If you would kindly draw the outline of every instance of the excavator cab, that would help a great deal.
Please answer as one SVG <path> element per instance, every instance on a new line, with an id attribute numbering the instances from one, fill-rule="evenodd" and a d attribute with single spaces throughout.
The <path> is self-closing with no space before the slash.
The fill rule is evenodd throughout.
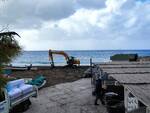
<path id="1" fill-rule="evenodd" d="M 49 50 L 49 59 L 51 62 L 51 66 L 54 67 L 54 59 L 53 61 L 54 57 L 53 59 L 53 54 L 62 55 L 64 56 L 68 67 L 72 67 L 75 66 L 80 65 L 80 60 L 75 58 L 76 57 L 70 56 L 66 53 L 67 52 L 54 50 Z"/>
<path id="2" fill-rule="evenodd" d="M 70 56 L 67 62 L 68 66 L 72 67 L 72 66 L 76 65 L 80 65 L 80 60 L 75 58 L 76 57 Z"/>

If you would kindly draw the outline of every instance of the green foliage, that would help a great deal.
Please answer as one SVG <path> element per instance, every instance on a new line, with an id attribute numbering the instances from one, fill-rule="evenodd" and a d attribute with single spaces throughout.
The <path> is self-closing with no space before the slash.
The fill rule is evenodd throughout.
<path id="1" fill-rule="evenodd" d="M 8 78 L 2 76 L 2 70 L 3 64 L 9 63 L 12 59 L 13 58 L 17 56 L 21 51 L 21 48 L 18 43 L 14 37 L 14 35 L 18 35 L 19 36 L 17 33 L 13 32 L 2 32 L 4 33 L 0 33 L 0 96 L 2 93 L 2 88 L 4 88 L 8 81 Z"/>
<path id="2" fill-rule="evenodd" d="M 14 35 L 9 35 L 11 34 L 7 35 L 8 34 L 2 35 L 0 33 L 0 65 L 4 64 L 2 63 L 7 63 L 11 61 L 11 59 L 18 55 L 20 53 L 21 49 L 18 43 L 14 38 Z"/>

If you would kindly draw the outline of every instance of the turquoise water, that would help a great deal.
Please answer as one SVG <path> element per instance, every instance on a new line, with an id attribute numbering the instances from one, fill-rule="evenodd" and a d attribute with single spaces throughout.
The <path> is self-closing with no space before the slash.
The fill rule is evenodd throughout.
<path id="1" fill-rule="evenodd" d="M 84 50 L 82 51 L 64 51 L 67 53 L 71 56 L 73 56 L 79 59 L 80 59 L 81 63 L 81 65 L 85 65 L 89 64 L 89 61 L 91 57 L 93 61 L 94 62 L 105 62 L 110 60 L 110 56 L 115 55 L 113 54 L 126 53 L 136 53 L 140 56 L 150 56 L 150 50 Z M 34 65 L 50 65 L 50 63 L 48 59 L 48 51 L 23 51 L 18 57 L 13 60 L 11 64 L 17 66 L 22 66 L 31 64 Z M 56 65 L 65 65 L 66 63 L 64 57 L 60 55 L 55 55 L 54 60 Z"/>

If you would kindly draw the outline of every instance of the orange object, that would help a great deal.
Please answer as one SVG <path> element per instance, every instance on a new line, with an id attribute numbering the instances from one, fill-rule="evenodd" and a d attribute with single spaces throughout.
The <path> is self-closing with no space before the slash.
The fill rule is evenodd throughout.
<path id="1" fill-rule="evenodd" d="M 71 67 L 75 65 L 80 65 L 80 60 L 73 57 L 74 56 L 70 56 L 65 52 L 64 51 L 52 50 L 50 48 L 49 53 L 49 59 L 51 62 L 52 67 L 54 67 L 54 63 L 53 54 L 62 55 L 64 56 L 68 66 Z"/>

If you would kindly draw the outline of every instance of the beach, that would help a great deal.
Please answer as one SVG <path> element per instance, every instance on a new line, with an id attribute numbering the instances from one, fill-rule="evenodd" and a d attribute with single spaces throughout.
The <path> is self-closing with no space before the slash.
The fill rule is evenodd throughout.
<path id="1" fill-rule="evenodd" d="M 89 65 L 71 66 L 73 67 L 65 66 L 58 66 L 52 67 L 47 65 L 43 66 L 34 66 L 34 63 L 33 66 L 16 67 L 12 67 L 12 76 L 18 78 L 30 79 L 34 79 L 36 76 L 41 75 L 45 77 L 46 79 L 46 84 L 38 91 L 39 93 L 37 98 L 30 98 L 32 104 L 29 109 L 24 112 L 27 113 L 41 113 L 41 112 L 45 113 L 49 112 L 56 113 L 107 113 L 109 109 L 108 110 L 108 106 L 105 106 L 101 104 L 99 106 L 95 106 L 94 103 L 95 98 L 92 94 L 93 89 L 94 91 L 94 86 L 90 83 L 92 83 L 90 78 L 84 78 L 84 76 L 87 71 L 90 67 Z M 142 60 L 143 62 L 149 60 L 149 57 L 139 57 L 136 62 L 119 62 L 120 64 L 125 63 L 125 65 L 129 64 L 128 65 L 134 68 L 134 70 L 128 69 L 126 70 L 131 72 L 133 73 L 139 71 L 139 73 L 145 73 L 145 69 L 143 72 L 143 68 L 141 68 L 136 69 L 138 66 L 141 67 Z M 99 68 L 95 68 L 95 72 L 93 69 L 92 73 L 93 72 L 92 76 L 95 75 L 102 73 L 97 70 Z M 116 71 L 115 74 L 121 73 L 127 71 L 125 70 L 120 70 L 119 66 L 119 70 Z M 107 62 L 108 63 L 113 63 L 112 68 L 110 65 L 110 69 L 115 67 L 116 66 L 115 62 Z M 111 70 L 111 73 L 114 73 L 114 71 L 115 70 Z M 136 68 L 133 65 L 137 64 Z M 12 113 L 18 113 L 16 111 Z M 105 64 L 106 62 L 101 63 L 103 64 L 104 63 Z M 130 72 L 126 72 L 126 74 L 128 73 Z M 120 108 L 115 108 L 118 109 Z"/>
<path id="2" fill-rule="evenodd" d="M 13 76 L 19 78 L 33 78 L 37 76 L 38 75 L 44 75 L 42 76 L 46 77 L 47 83 L 46 82 L 46 87 L 49 86 L 55 85 L 61 83 L 68 82 L 72 82 L 82 78 L 84 73 L 88 68 L 90 66 L 81 66 L 72 68 L 70 67 L 56 66 L 58 67 L 53 68 L 45 66 L 46 67 L 41 66 L 43 67 L 36 68 L 36 70 L 13 70 L 12 73 Z"/>
<path id="3" fill-rule="evenodd" d="M 138 54 L 140 56 L 150 56 L 150 50 L 77 50 L 72 50 L 68 51 L 64 51 L 70 56 L 73 56 L 78 59 L 80 60 L 80 65 L 90 65 L 90 60 L 91 58 L 93 62 L 106 62 L 110 61 L 110 56 L 113 56 L 115 54 L 130 54 L 130 53 L 134 54 Z M 16 58 L 12 60 L 11 64 L 14 66 L 23 66 L 27 65 L 27 66 L 31 64 L 34 66 L 50 66 L 49 56 L 48 55 L 48 51 L 22 51 L 20 55 Z M 66 65 L 66 61 L 62 55 L 55 55 L 54 57 L 54 61 L 56 66 L 65 65 Z"/>
<path id="4" fill-rule="evenodd" d="M 0 0 L 0 52 L 0 113 L 150 113 L 150 31 L 150 0 L 65 0 L 34 0 L 30 2 L 26 0 Z"/>

